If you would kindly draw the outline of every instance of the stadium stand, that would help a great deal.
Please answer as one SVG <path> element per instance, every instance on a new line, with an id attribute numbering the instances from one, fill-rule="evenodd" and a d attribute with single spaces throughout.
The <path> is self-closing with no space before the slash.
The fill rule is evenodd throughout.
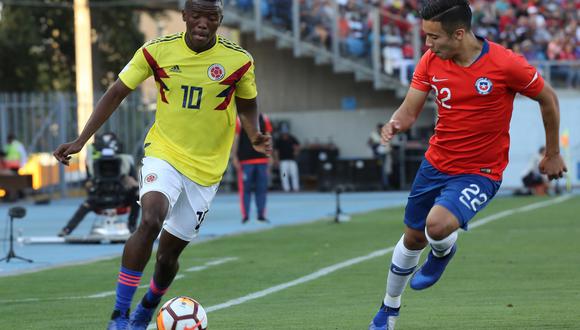
<path id="1" fill-rule="evenodd" d="M 578 22 L 580 14 L 580 2 L 571 0 L 502 0 L 498 1 L 472 0 L 474 33 L 512 49 L 540 67 L 545 75 L 557 80 L 561 87 L 580 88 L 580 26 Z M 400 80 L 407 84 L 414 57 L 412 30 L 419 21 L 417 10 L 420 1 L 382 0 L 337 0 L 339 17 L 338 26 L 341 54 L 370 63 L 373 36 L 372 29 L 371 9 L 378 6 L 381 14 L 380 39 L 383 67 L 386 73 L 392 75 L 404 70 Z M 331 45 L 333 18 L 335 14 L 335 8 L 331 0 L 302 0 L 299 7 L 301 39 L 329 49 Z M 292 30 L 292 0 L 262 0 L 260 11 L 264 19 L 269 20 L 277 26 L 286 30 Z M 226 2 L 248 12 L 253 8 L 253 0 L 230 0 Z M 421 52 L 426 51 L 423 45 Z"/>

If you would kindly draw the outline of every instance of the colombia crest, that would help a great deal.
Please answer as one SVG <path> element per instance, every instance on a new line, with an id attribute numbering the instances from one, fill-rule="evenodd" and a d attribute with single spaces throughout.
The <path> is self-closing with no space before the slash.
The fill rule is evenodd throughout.
<path id="1" fill-rule="evenodd" d="M 225 75 L 225 68 L 220 64 L 215 63 L 217 64 L 212 64 L 208 69 L 208 76 L 211 80 L 215 81 L 219 81 L 223 79 Z"/>

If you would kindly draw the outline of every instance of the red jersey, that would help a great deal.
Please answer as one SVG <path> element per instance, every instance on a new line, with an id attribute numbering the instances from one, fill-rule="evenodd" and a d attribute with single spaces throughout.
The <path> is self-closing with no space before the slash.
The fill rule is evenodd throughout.
<path id="1" fill-rule="evenodd" d="M 484 40 L 483 50 L 479 58 L 468 67 L 461 67 L 451 60 L 442 60 L 429 50 L 422 57 L 414 73 L 411 87 L 425 92 L 434 89 L 438 106 L 438 118 L 434 134 L 429 141 L 430 145 L 425 156 L 432 165 L 443 173 L 452 174 L 479 174 L 495 180 L 501 180 L 503 172 L 507 165 L 510 139 L 509 134 L 509 127 L 512 114 L 514 98 L 517 92 L 529 97 L 537 96 L 543 88 L 544 81 L 535 68 L 528 63 L 525 58 L 495 43 Z"/>

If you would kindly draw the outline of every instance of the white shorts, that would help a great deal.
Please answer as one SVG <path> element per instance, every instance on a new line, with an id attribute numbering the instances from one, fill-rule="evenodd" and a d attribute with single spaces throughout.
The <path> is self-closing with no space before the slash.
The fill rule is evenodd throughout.
<path id="1" fill-rule="evenodd" d="M 198 231 L 205 217 L 209 210 L 210 205 L 217 191 L 219 183 L 208 187 L 197 184 L 179 172 L 166 161 L 152 157 L 144 157 L 142 161 L 140 184 L 140 198 L 147 193 L 152 191 L 159 192 L 165 195 L 169 202 L 169 209 L 163 225 L 163 229 L 179 239 L 186 241 L 190 241 L 197 236 Z"/>

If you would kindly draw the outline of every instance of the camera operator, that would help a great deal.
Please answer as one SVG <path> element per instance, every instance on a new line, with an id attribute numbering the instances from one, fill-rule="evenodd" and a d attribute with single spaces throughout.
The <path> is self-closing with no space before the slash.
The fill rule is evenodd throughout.
<path id="1" fill-rule="evenodd" d="M 88 178 L 85 184 L 89 196 L 79 207 L 65 226 L 58 234 L 59 238 L 69 235 L 80 223 L 89 212 L 97 212 L 105 208 L 114 208 L 130 206 L 130 211 L 128 219 L 128 228 L 131 233 L 135 231 L 140 208 L 138 202 L 138 194 L 139 184 L 136 178 L 136 174 L 133 157 L 127 154 L 121 154 L 122 146 L 114 133 L 108 132 L 98 137 L 93 146 L 93 151 L 87 161 L 87 170 Z M 104 204 L 110 204 L 101 199 L 102 194 L 106 193 L 109 197 L 114 198 L 114 192 L 102 190 L 110 188 L 103 185 L 103 173 L 94 169 L 98 162 L 104 162 L 116 160 L 110 163 L 121 167 L 114 170 L 120 174 L 119 182 L 120 184 L 119 190 L 123 195 L 116 205 L 104 207 Z"/>

